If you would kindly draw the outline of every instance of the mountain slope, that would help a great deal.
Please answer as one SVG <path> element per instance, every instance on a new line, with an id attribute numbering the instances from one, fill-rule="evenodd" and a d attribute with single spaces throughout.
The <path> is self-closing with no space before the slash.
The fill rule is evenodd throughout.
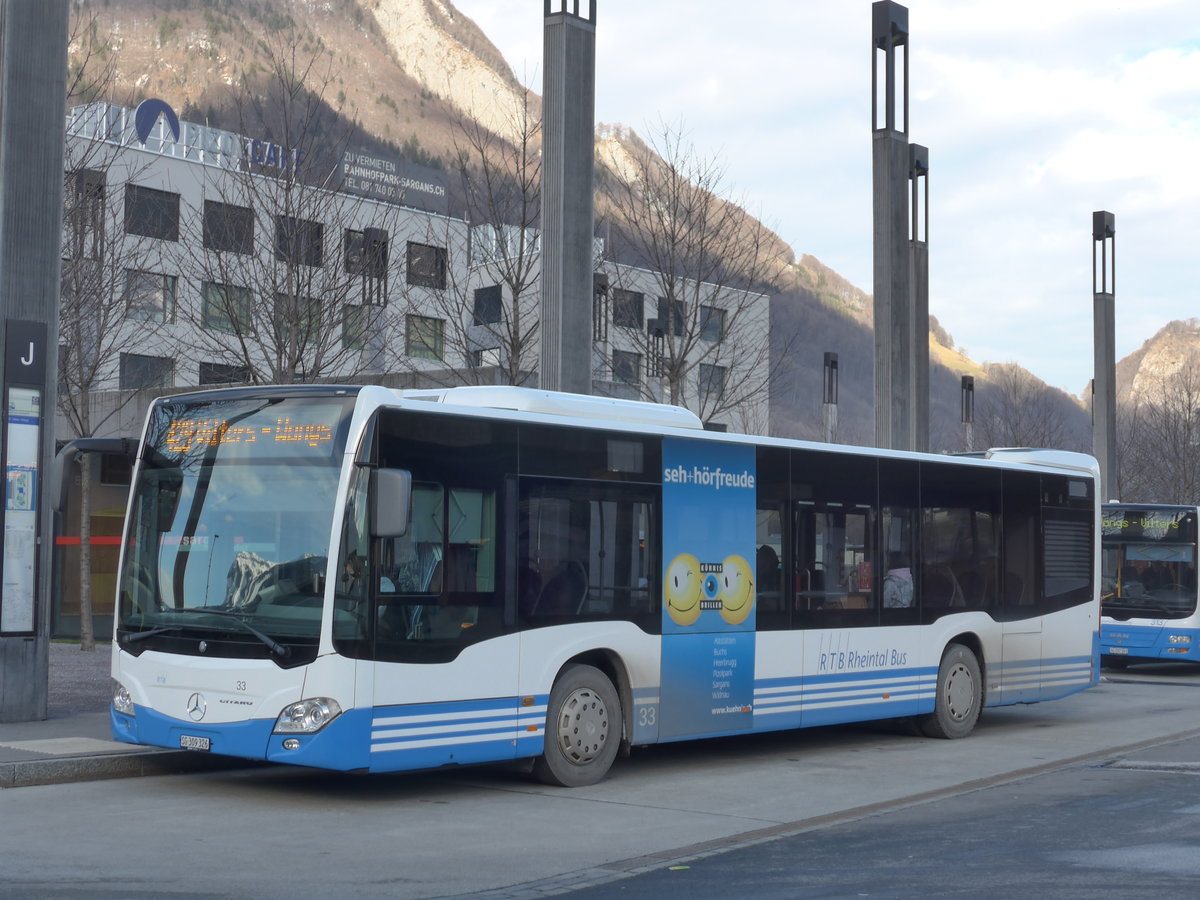
<path id="1" fill-rule="evenodd" d="M 98 77 L 72 103 L 100 97 L 130 106 L 151 95 L 168 100 L 185 119 L 254 134 L 237 103 L 235 86 L 272 77 L 272 59 L 314 60 L 304 87 L 333 112 L 356 124 L 364 143 L 388 148 L 414 162 L 453 169 L 463 117 L 476 120 L 504 140 L 516 140 L 522 107 L 540 110 L 540 98 L 525 89 L 487 36 L 448 0 L 88 0 L 72 7 L 76 29 L 70 50 L 72 65 L 111 66 L 111 78 Z M 869 340 L 872 311 L 871 297 L 810 255 L 799 255 L 767 227 L 759 226 L 772 263 L 763 287 L 776 294 L 777 328 L 789 347 L 816 353 L 815 375 L 809 358 L 788 360 L 777 387 L 780 399 L 807 397 L 819 384 L 822 351 L 842 348 L 843 402 L 863 407 L 844 419 L 858 442 L 870 442 L 873 346 Z M 953 340 L 932 321 L 933 410 L 956 411 L 958 374 L 987 378 L 984 370 L 953 349 Z M 645 145 L 633 130 L 619 126 L 598 126 L 597 166 L 619 172 L 630 151 Z M 798 406 L 780 405 L 778 433 L 812 436 L 814 419 L 807 401 Z M 602 219 L 609 207 L 599 170 L 597 214 Z M 259 110 L 266 135 L 271 132 L 270 110 Z M 448 178 L 452 213 L 457 213 L 454 178 Z M 539 27 L 537 6 L 527 9 L 531 28 Z"/>

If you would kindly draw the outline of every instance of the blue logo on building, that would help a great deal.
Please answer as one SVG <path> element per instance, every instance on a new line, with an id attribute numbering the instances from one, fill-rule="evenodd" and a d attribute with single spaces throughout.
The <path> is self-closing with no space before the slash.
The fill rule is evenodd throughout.
<path id="1" fill-rule="evenodd" d="M 160 116 L 165 115 L 174 140 L 178 142 L 180 135 L 180 125 L 178 117 L 173 109 L 164 100 L 152 98 L 141 102 L 135 111 L 134 120 L 135 132 L 141 144 L 145 144 Z"/>

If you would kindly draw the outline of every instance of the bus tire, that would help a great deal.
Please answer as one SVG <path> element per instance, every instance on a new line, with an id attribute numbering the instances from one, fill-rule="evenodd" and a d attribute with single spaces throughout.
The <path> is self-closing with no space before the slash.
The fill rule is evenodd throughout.
<path id="1" fill-rule="evenodd" d="M 921 732 L 928 737 L 947 739 L 964 738 L 972 732 L 980 715 L 983 695 L 981 670 L 975 654 L 963 644 L 951 643 L 943 654 L 938 673 L 934 712 L 917 717 L 917 723 Z"/>
<path id="2" fill-rule="evenodd" d="M 545 784 L 567 787 L 587 786 L 598 782 L 609 770 L 621 743 L 622 721 L 619 697 L 608 677 L 597 668 L 586 665 L 573 665 L 564 669 L 551 691 L 547 711 L 544 751 L 534 762 L 534 776 Z"/>

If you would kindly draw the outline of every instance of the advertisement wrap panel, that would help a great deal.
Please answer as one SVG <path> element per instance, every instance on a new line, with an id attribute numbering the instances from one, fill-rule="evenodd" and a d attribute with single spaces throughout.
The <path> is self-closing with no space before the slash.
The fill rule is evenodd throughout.
<path id="1" fill-rule="evenodd" d="M 739 732 L 752 728 L 755 649 L 755 448 L 676 439 L 663 442 L 663 634 L 660 738 L 667 739 Z"/>

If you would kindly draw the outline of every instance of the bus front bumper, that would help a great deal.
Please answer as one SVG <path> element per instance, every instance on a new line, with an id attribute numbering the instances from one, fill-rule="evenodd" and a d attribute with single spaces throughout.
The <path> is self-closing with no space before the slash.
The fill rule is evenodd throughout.
<path id="1" fill-rule="evenodd" d="M 113 739 L 125 743 L 199 752 L 344 771 L 367 768 L 370 713 L 351 710 L 344 712 L 318 732 L 310 734 L 274 734 L 275 719 L 256 719 L 239 722 L 215 723 L 198 723 L 167 716 L 145 707 L 135 706 L 133 716 L 118 712 L 110 706 L 110 722 Z"/>

